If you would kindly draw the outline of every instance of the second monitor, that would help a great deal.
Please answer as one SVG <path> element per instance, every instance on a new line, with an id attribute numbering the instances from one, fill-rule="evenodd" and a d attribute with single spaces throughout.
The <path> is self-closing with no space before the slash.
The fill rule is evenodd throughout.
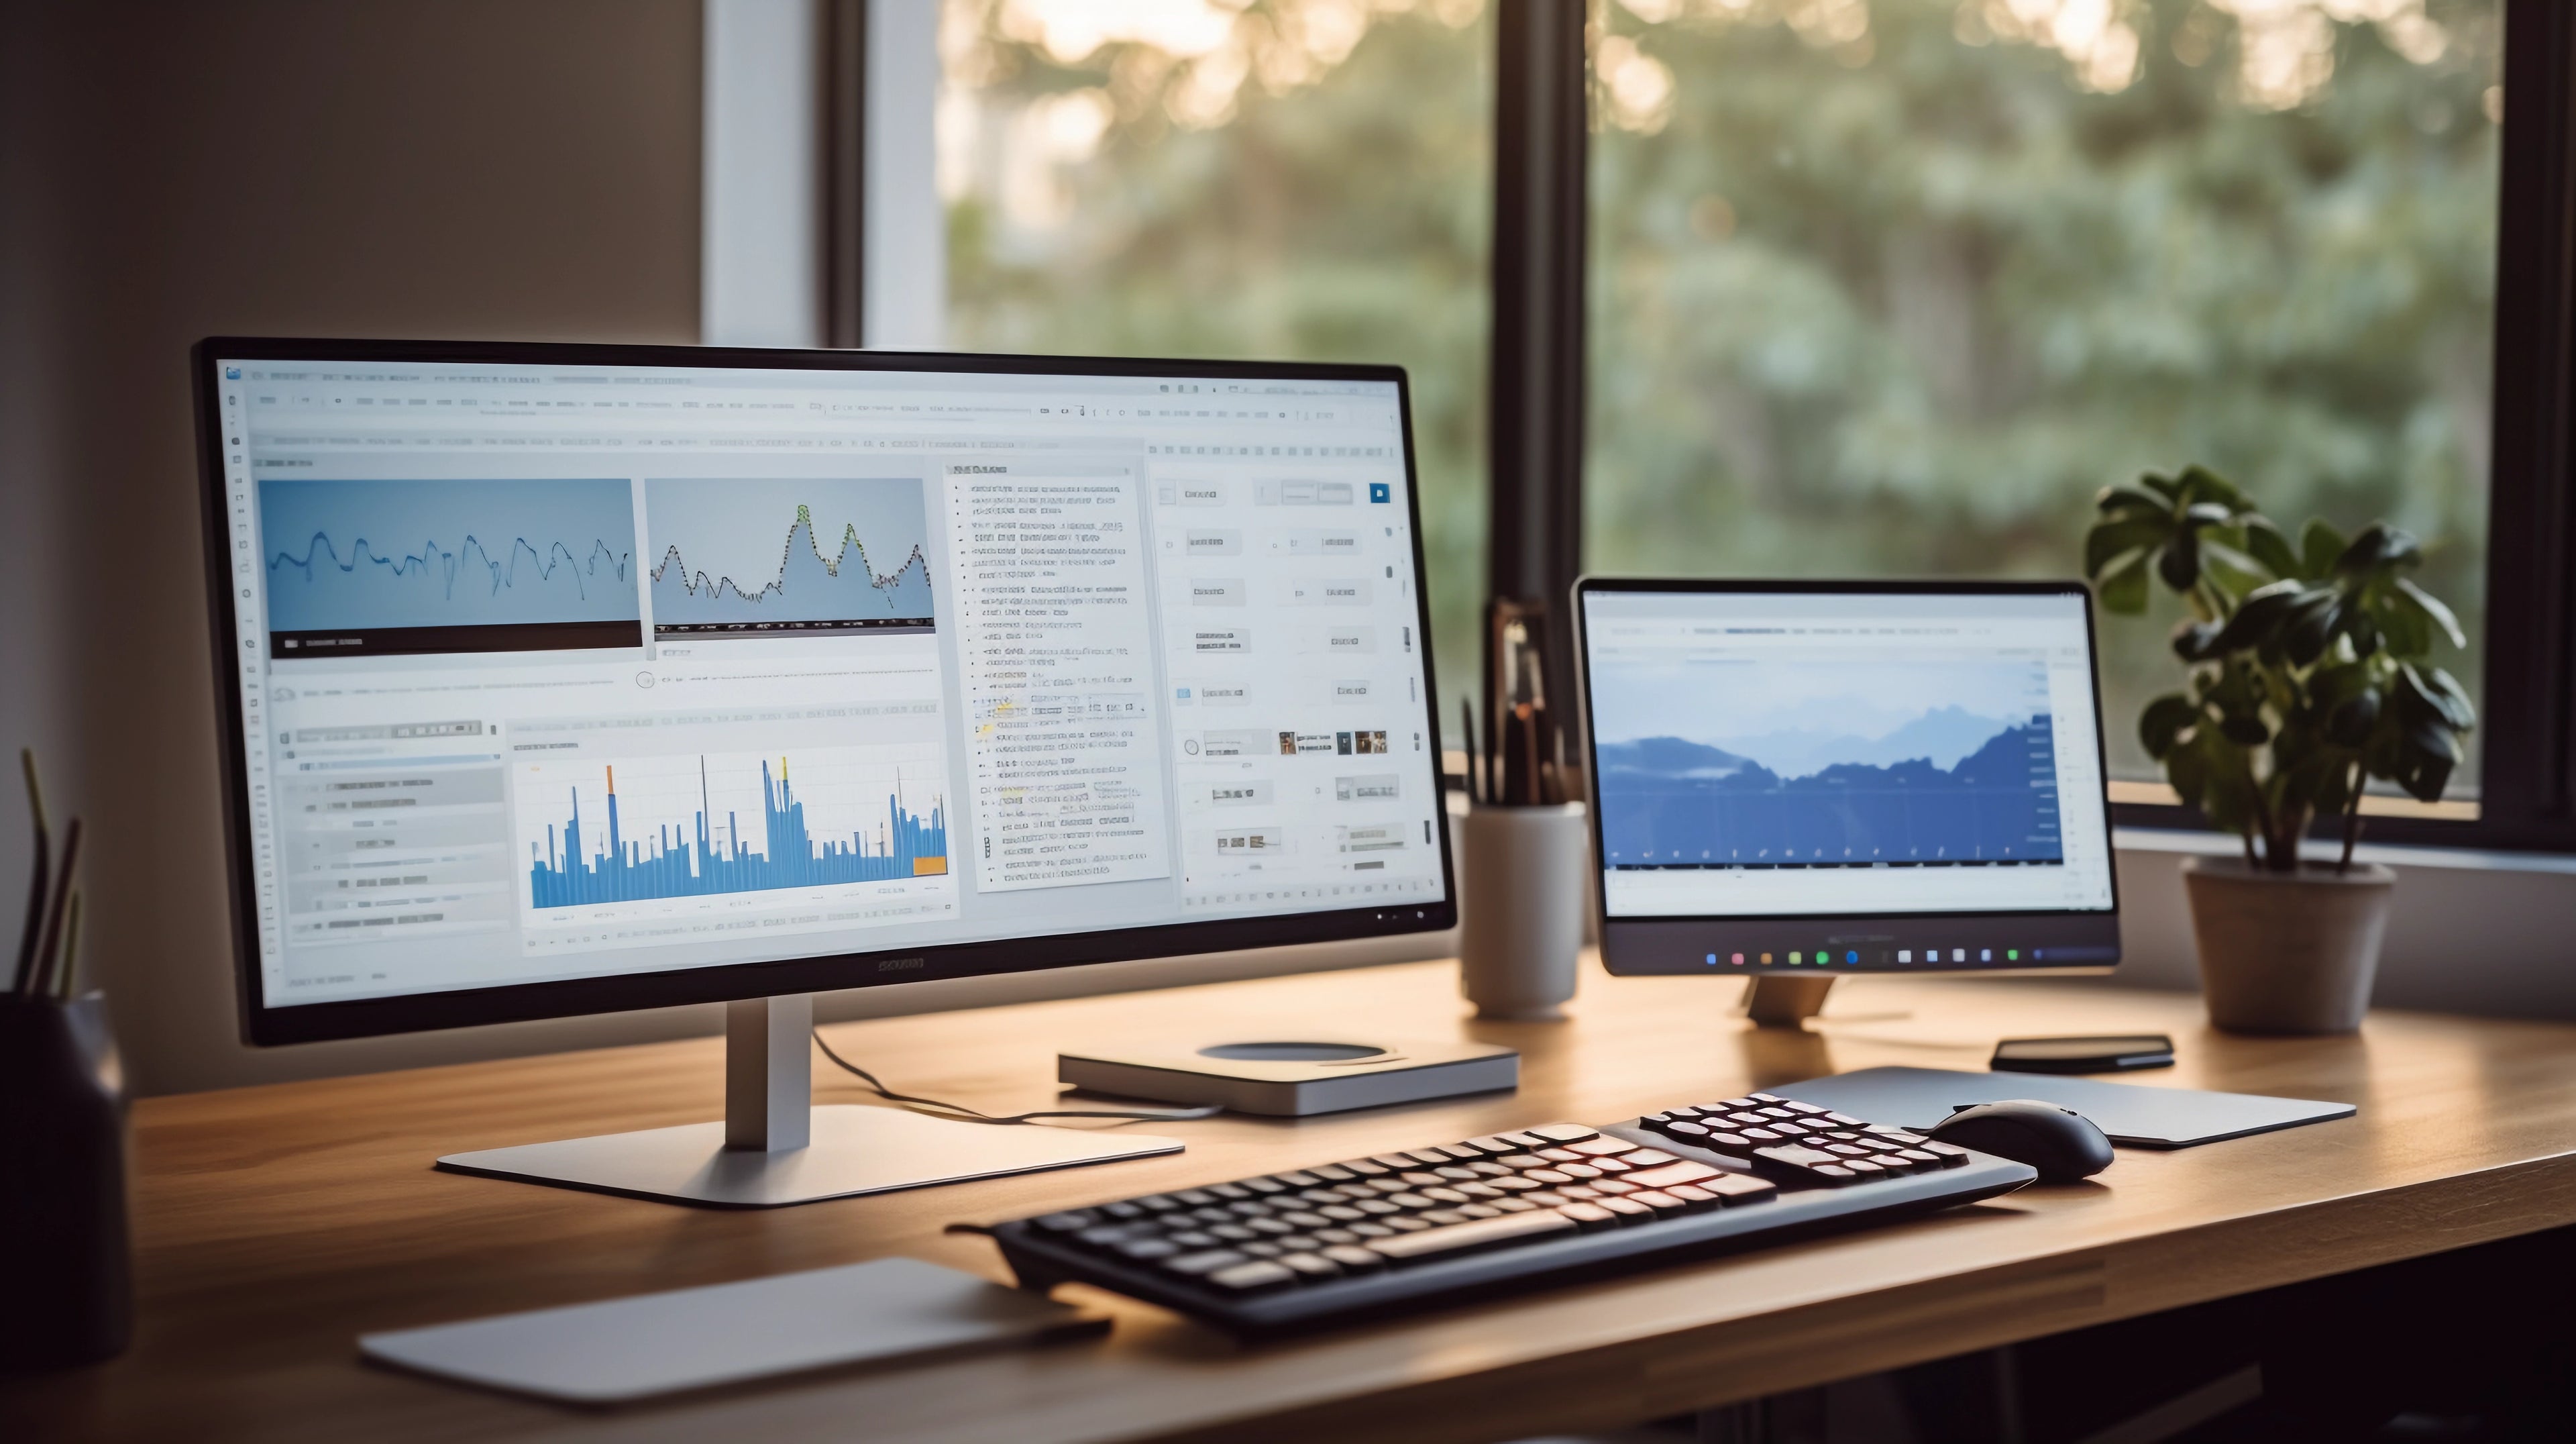
<path id="1" fill-rule="evenodd" d="M 1617 974 L 1723 974 L 1757 978 L 1756 1019 L 1781 1022 L 1813 1010 L 1831 976 L 1860 972 L 2100 970 L 2119 961 L 2119 931 L 2088 596 L 2079 583 L 1693 582 L 1589 579 L 1576 590 L 1605 965 Z"/>

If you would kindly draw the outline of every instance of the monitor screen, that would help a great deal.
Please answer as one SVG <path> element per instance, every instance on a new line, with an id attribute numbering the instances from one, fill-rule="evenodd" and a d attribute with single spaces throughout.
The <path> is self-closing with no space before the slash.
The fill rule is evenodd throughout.
<path id="1" fill-rule="evenodd" d="M 943 947 L 1074 935 L 1130 939 L 1081 956 L 1296 939 L 1288 927 L 1135 943 L 1135 930 L 1336 913 L 1399 928 L 1445 920 L 1448 891 L 1408 444 L 1398 373 L 1380 369 L 1055 367 L 985 370 L 952 358 L 706 365 L 272 354 L 205 351 L 238 756 L 245 906 L 255 913 L 258 1010 L 834 957 L 876 960 L 833 985 L 939 975 Z M 987 953 L 975 972 L 1030 964 Z"/>
<path id="2" fill-rule="evenodd" d="M 1634 588 L 1586 582 L 1582 618 L 1604 916 L 1609 919 L 1838 919 L 2112 913 L 2115 903 L 2087 598 L 2079 586 L 1794 587 L 1746 583 Z M 1940 929 L 1895 929 L 1867 938 L 1804 936 L 1802 920 L 1774 948 L 1772 961 L 1913 965 L 2029 962 L 2051 939 L 2001 930 L 1966 939 Z M 2061 937 L 2058 961 L 2079 961 Z M 1716 956 L 1733 965 L 1731 941 Z"/>

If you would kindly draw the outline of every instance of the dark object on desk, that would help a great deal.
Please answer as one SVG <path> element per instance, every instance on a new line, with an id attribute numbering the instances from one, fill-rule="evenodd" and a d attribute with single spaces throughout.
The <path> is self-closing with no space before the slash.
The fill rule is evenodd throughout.
<path id="1" fill-rule="evenodd" d="M 1990 1061 L 1991 1070 L 2026 1073 L 2079 1074 L 2144 1070 L 2172 1066 L 2174 1059 L 2173 1043 L 2168 1035 L 2137 1035 L 2006 1039 L 1999 1042 Z"/>
<path id="2" fill-rule="evenodd" d="M 2090 1079 L 2006 1073 L 1980 1073 L 1884 1066 L 1777 1087 L 1775 1093 L 1928 1131 L 1964 1104 L 2026 1097 L 2074 1109 L 2093 1121 L 2115 1144 L 2154 1148 L 2180 1148 L 2349 1116 L 2357 1110 L 2350 1104 L 2104 1082 Z"/>
<path id="3" fill-rule="evenodd" d="M 101 996 L 94 993 L 68 1002 L 26 997 L 0 997 L 0 1157 L 8 1161 L 8 1182 L 0 1188 L 0 1372 L 67 1367 L 111 1358 L 125 1351 L 131 1334 L 132 1303 L 124 1147 L 125 1103 L 121 1072 Z"/>
<path id="4" fill-rule="evenodd" d="M 1965 1106 L 1930 1131 L 1931 1139 L 2030 1165 L 2044 1182 L 2071 1182 L 2099 1173 L 2113 1162 L 2112 1143 L 2099 1127 L 2074 1110 L 2036 1100 L 2014 1099 Z"/>
<path id="5" fill-rule="evenodd" d="M 375 1362 L 468 1384 L 570 1404 L 607 1406 L 836 1367 L 945 1359 L 969 1352 L 1052 1342 L 1107 1330 L 1106 1316 L 1040 1299 L 943 1267 L 903 1257 L 872 1262 L 360 1337 L 362 1355 Z"/>
<path id="6" fill-rule="evenodd" d="M 992 1232 L 1024 1288 L 1078 1280 L 1172 1308 L 1246 1335 L 1308 1328 L 1544 1285 L 1548 1281 L 1883 1222 L 1995 1196 L 2034 1181 L 2033 1168 L 1762 1093 L 1597 1128 L 1565 1122 L 1005 1222 Z"/>

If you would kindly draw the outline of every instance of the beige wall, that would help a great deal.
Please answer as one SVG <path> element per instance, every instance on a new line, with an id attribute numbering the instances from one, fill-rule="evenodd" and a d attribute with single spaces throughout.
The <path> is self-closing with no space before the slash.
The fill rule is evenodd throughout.
<path id="1" fill-rule="evenodd" d="M 186 348 L 205 333 L 695 341 L 698 319 L 700 19 L 695 0 L 441 0 L 429 5 L 260 0 L 191 4 L 97 0 L 0 11 L 0 481 L 0 741 L 36 740 L 62 795 L 93 827 L 91 962 L 112 1000 L 132 1077 L 149 1092 L 545 1044 L 568 1034 L 529 1030 L 354 1048 L 251 1053 L 236 1042 Z M 24 875 L 13 781 L 0 811 L 0 879 Z"/>

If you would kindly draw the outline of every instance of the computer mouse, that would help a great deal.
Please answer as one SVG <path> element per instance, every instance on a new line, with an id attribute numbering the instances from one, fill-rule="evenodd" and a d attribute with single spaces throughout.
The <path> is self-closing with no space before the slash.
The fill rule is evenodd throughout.
<path id="1" fill-rule="evenodd" d="M 2018 1099 L 1962 1107 L 1929 1131 L 1930 1138 L 2034 1167 L 2043 1182 L 2068 1182 L 2092 1176 L 2112 1164 L 2114 1156 L 2111 1142 L 2098 1126 L 2076 1111 L 2043 1101 Z"/>

